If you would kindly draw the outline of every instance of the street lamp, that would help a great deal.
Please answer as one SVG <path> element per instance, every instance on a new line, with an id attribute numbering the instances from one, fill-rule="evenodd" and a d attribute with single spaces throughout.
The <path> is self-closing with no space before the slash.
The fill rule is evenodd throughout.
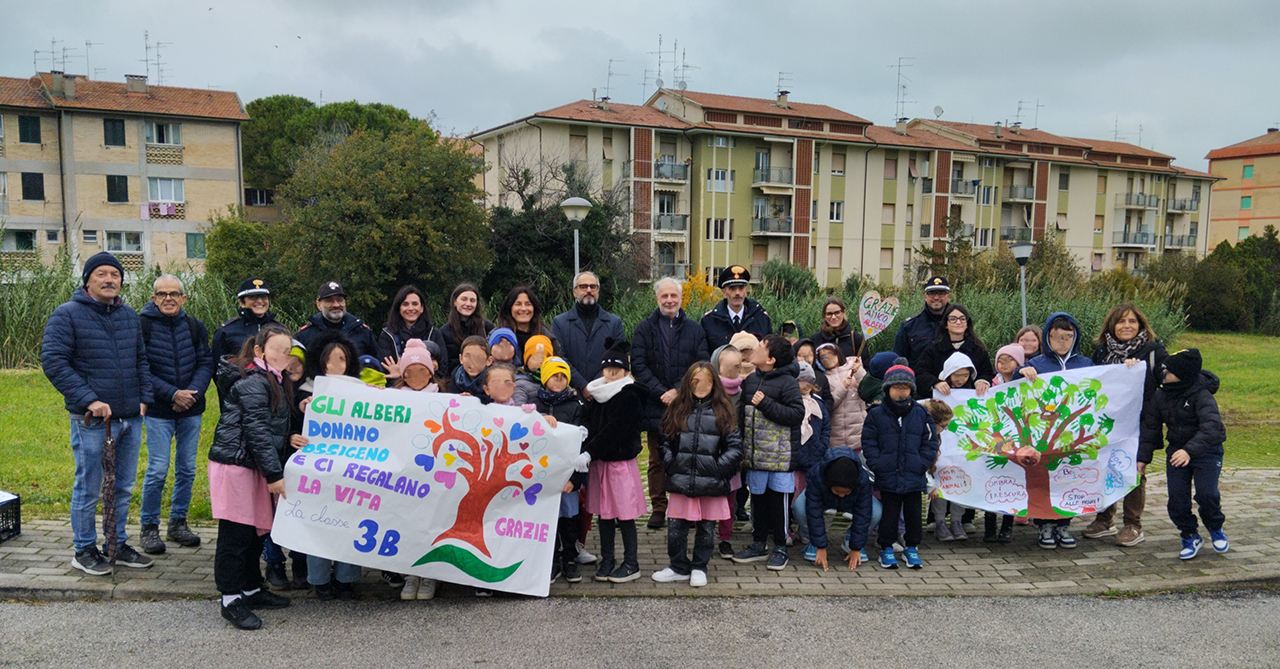
<path id="1" fill-rule="evenodd" d="M 1020 241 L 1009 246 L 1020 268 L 1021 280 L 1021 296 L 1022 318 L 1023 327 L 1027 326 L 1025 267 L 1034 247 L 1033 243 L 1026 241 Z"/>
<path id="2" fill-rule="evenodd" d="M 575 278 L 580 273 L 579 258 L 579 227 L 592 208 L 591 202 L 581 197 L 571 197 L 560 203 L 560 208 L 572 226 L 574 242 L 574 272 Z"/>

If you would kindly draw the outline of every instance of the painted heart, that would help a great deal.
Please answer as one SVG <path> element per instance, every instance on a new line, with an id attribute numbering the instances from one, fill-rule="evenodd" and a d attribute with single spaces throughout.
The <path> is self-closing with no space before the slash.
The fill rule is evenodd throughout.
<path id="1" fill-rule="evenodd" d="M 542 428 L 540 423 L 535 423 L 532 427 L 532 434 L 536 436 L 542 436 L 546 433 Z"/>
<path id="2" fill-rule="evenodd" d="M 504 418 L 500 417 L 496 417 L 492 419 L 495 426 L 501 428 L 504 423 Z"/>
<path id="3" fill-rule="evenodd" d="M 527 505 L 533 506 L 536 501 L 538 493 L 542 490 L 542 484 L 535 484 L 523 492 Z"/>
<path id="4" fill-rule="evenodd" d="M 525 436 L 529 433 L 528 429 L 524 427 L 519 423 L 514 423 L 510 431 L 510 438 L 513 440 L 518 440 Z"/>
<path id="5" fill-rule="evenodd" d="M 432 471 L 434 464 L 434 457 L 426 454 L 418 454 L 413 461 L 420 466 L 426 471 Z"/>
<path id="6" fill-rule="evenodd" d="M 521 442 L 520 441 L 519 446 L 522 450 L 526 450 L 529 448 L 530 444 L 527 442 Z"/>
<path id="7" fill-rule="evenodd" d="M 490 436 L 492 433 L 492 429 L 488 428 L 482 428 L 481 431 L 483 436 L 486 437 Z"/>
<path id="8" fill-rule="evenodd" d="M 456 473 L 448 471 L 439 471 L 434 473 L 434 479 L 438 482 L 443 484 L 447 489 L 451 489 L 456 482 Z"/>
<path id="9" fill-rule="evenodd" d="M 449 403 L 449 407 L 451 408 L 455 408 L 460 406 L 460 403 L 455 399 L 451 399 Z"/>
<path id="10" fill-rule="evenodd" d="M 451 421 L 455 423 L 459 422 L 460 418 L 457 414 L 451 413 L 449 415 Z"/>
<path id="11" fill-rule="evenodd" d="M 873 290 L 865 292 L 859 304 L 858 317 L 863 334 L 869 339 L 885 329 L 898 315 L 900 305 L 897 297 L 882 298 L 878 292 Z"/>
<path id="12" fill-rule="evenodd" d="M 539 460 L 539 464 L 543 467 L 547 467 L 548 463 L 548 456 L 543 455 Z"/>
<path id="13" fill-rule="evenodd" d="M 531 478 L 533 473 L 533 469 L 531 464 L 528 464 L 523 467 L 521 471 L 521 475 L 526 478 Z"/>
<path id="14" fill-rule="evenodd" d="M 456 459 L 456 456 L 450 453 L 447 453 L 442 456 L 444 460 L 446 466 L 451 466 Z"/>
<path id="15" fill-rule="evenodd" d="M 424 422 L 424 426 L 428 429 L 433 433 L 441 432 L 442 426 L 434 421 L 429 420 Z"/>

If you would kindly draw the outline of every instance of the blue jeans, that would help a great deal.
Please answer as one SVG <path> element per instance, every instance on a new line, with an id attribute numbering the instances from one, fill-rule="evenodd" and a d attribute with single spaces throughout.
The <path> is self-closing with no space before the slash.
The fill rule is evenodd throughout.
<path id="1" fill-rule="evenodd" d="M 808 488 L 795 498 L 792 508 L 792 514 L 798 520 L 797 524 L 801 540 L 805 543 L 809 543 L 807 520 L 806 499 Z M 881 501 L 872 496 L 872 514 L 868 529 L 868 534 L 878 527 L 882 511 Z M 838 498 L 837 510 L 852 509 L 852 497 Z"/>
<path id="2" fill-rule="evenodd" d="M 148 465 L 144 480 L 141 504 L 141 524 L 159 524 L 163 491 L 170 464 L 170 444 L 176 435 L 174 466 L 174 484 L 169 517 L 185 519 L 188 512 L 196 469 L 196 460 L 201 427 L 201 414 L 178 419 L 145 417 L 145 429 L 148 454 Z"/>
<path id="3" fill-rule="evenodd" d="M 1199 506 L 1199 516 L 1208 531 L 1220 531 L 1226 519 L 1222 511 L 1218 484 L 1224 452 L 1218 450 L 1212 453 L 1192 456 L 1188 464 L 1181 467 L 1167 465 L 1166 473 L 1169 496 L 1167 506 L 1171 520 L 1179 530 L 1182 538 L 1187 539 L 1197 534 L 1198 527 L 1196 518 L 1192 511 L 1192 487 L 1194 482 L 1194 500 Z"/>
<path id="4" fill-rule="evenodd" d="M 70 510 L 75 550 L 79 552 L 97 543 L 96 508 L 101 498 L 103 443 L 105 436 L 104 423 L 99 419 L 92 419 L 91 426 L 86 427 L 82 418 L 72 415 L 70 419 L 70 443 L 75 465 L 75 471 Z M 116 443 L 116 534 L 119 545 L 125 543 L 127 537 L 125 528 L 136 474 L 143 429 L 143 420 L 140 416 L 126 419 L 112 419 L 112 430 Z"/>
<path id="5" fill-rule="evenodd" d="M 337 582 L 344 583 L 353 583 L 359 580 L 362 574 L 362 566 L 327 559 L 312 555 L 307 555 L 307 582 L 311 585 L 324 585 L 330 582 L 332 577 L 336 577 Z"/>

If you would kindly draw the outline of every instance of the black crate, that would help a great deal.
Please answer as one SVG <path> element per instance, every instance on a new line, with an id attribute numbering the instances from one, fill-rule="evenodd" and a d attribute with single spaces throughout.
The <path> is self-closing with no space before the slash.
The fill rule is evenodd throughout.
<path id="1" fill-rule="evenodd" d="M 0 504 L 0 543 L 19 535 L 21 531 L 21 499 L 20 496 Z"/>

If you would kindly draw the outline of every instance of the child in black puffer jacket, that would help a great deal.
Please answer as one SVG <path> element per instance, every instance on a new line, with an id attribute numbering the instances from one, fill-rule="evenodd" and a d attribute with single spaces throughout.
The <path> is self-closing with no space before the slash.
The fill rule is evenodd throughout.
<path id="1" fill-rule="evenodd" d="M 718 521 L 731 519 L 728 497 L 731 478 L 737 475 L 742 452 L 733 404 L 720 381 L 718 370 L 707 361 L 699 361 L 689 367 L 678 387 L 678 395 L 665 412 L 659 428 L 662 436 L 661 459 L 667 476 L 666 489 L 669 494 L 668 519 L 668 552 L 671 565 L 651 576 L 657 582 L 689 580 L 692 587 L 704 587 L 707 582 L 707 566 L 713 551 Z M 696 528 L 692 561 L 686 554 L 689 529 Z"/>
<path id="2" fill-rule="evenodd" d="M 541 384 L 532 399 L 539 414 L 552 416 L 558 423 L 581 426 L 583 421 L 583 406 L 574 389 L 570 386 L 571 368 L 562 358 L 549 357 L 540 363 Z M 587 478 L 585 473 L 575 470 L 562 491 L 556 537 L 556 547 L 558 559 L 553 559 L 551 581 L 555 582 L 562 573 L 570 584 L 582 581 L 576 559 L 578 552 L 576 545 L 579 539 L 580 491 Z"/>
<path id="3" fill-rule="evenodd" d="M 1143 410 L 1137 459 L 1140 477 L 1151 460 L 1155 450 L 1162 448 L 1162 434 L 1167 425 L 1168 459 L 1167 478 L 1169 493 L 1168 509 L 1171 519 L 1181 532 L 1182 541 L 1181 560 L 1195 558 L 1203 543 L 1192 508 L 1192 489 L 1194 483 L 1194 499 L 1199 505 L 1200 518 L 1208 530 L 1215 552 L 1226 553 L 1230 545 L 1222 528 L 1225 521 L 1218 486 L 1224 451 L 1225 431 L 1214 395 L 1220 385 L 1216 375 L 1202 369 L 1202 360 L 1198 349 L 1185 349 L 1170 355 L 1163 363 L 1163 381 Z"/>

